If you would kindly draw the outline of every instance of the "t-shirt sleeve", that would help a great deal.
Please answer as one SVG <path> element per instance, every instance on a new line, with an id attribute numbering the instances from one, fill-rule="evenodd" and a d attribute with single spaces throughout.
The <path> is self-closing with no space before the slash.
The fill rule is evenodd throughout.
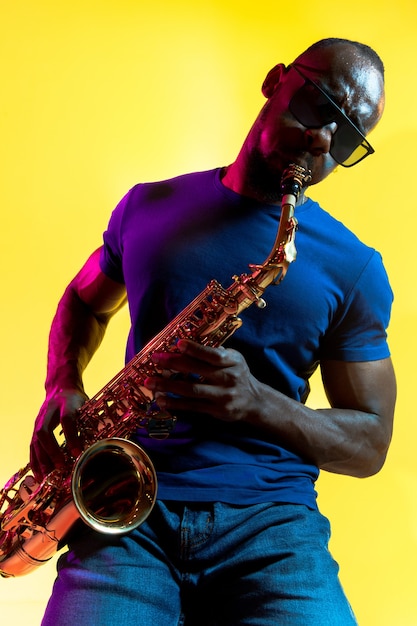
<path id="1" fill-rule="evenodd" d="M 130 199 L 132 189 L 122 198 L 112 213 L 106 230 L 103 235 L 103 245 L 100 258 L 100 267 L 104 274 L 115 281 L 121 283 L 125 282 L 124 278 L 122 258 L 123 249 L 122 232 L 122 225 L 125 212 Z"/>
<path id="2" fill-rule="evenodd" d="M 333 321 L 323 343 L 322 358 L 349 361 L 364 361 L 377 360 L 389 357 L 390 353 L 387 341 L 387 330 L 390 318 L 393 299 L 393 295 L 380 254 L 374 251 L 346 298 L 345 302 L 337 318 Z"/>

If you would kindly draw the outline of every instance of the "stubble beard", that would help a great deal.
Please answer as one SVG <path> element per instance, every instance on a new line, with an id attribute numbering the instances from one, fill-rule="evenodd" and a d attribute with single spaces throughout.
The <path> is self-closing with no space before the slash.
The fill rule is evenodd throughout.
<path id="1" fill-rule="evenodd" d="M 280 202 L 282 196 L 281 189 L 281 181 L 282 171 L 276 167 L 271 166 L 257 148 L 253 148 L 248 157 L 247 164 L 246 186 L 254 196 L 268 203 L 275 203 Z"/>

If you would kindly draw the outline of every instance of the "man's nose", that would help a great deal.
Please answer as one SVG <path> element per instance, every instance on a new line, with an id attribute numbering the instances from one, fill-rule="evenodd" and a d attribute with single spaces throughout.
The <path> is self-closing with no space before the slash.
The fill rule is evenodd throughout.
<path id="1" fill-rule="evenodd" d="M 304 134 L 306 139 L 307 149 L 313 156 L 317 156 L 329 153 L 333 135 L 337 128 L 336 122 L 332 122 L 319 128 L 307 128 Z"/>

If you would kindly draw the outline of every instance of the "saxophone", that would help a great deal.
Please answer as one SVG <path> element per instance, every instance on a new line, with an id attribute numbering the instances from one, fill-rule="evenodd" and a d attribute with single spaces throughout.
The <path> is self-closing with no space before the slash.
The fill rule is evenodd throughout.
<path id="1" fill-rule="evenodd" d="M 38 484 L 29 464 L 14 475 L 0 492 L 0 574 L 4 577 L 19 576 L 30 572 L 50 559 L 65 543 L 65 536 L 78 519 L 101 533 L 120 534 L 137 527 L 148 517 L 156 500 L 157 476 L 150 458 L 142 448 L 129 439 L 137 428 L 145 428 L 151 438 L 165 439 L 175 426 L 176 417 L 161 410 L 150 392 L 142 385 L 147 377 L 159 373 L 152 361 L 154 352 L 176 351 L 177 341 L 182 338 L 192 339 L 203 345 L 217 347 L 223 344 L 242 324 L 239 314 L 254 303 L 261 308 L 267 306 L 262 296 L 267 286 L 281 282 L 285 276 L 289 265 L 297 257 L 294 240 L 298 222 L 294 216 L 295 204 L 303 187 L 311 180 L 310 172 L 293 163 L 284 171 L 281 181 L 282 198 L 280 223 L 272 251 L 262 265 L 249 265 L 251 273 L 233 277 L 233 282 L 226 290 L 215 279 L 164 329 L 152 340 L 100 391 L 80 408 L 74 418 L 85 447 L 77 460 L 72 458 L 64 442 L 61 446 L 68 470 L 54 469 Z"/>

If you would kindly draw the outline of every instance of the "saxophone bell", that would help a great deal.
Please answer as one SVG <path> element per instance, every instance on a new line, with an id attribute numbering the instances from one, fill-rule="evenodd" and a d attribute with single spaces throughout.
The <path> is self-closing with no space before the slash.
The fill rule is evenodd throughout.
<path id="1" fill-rule="evenodd" d="M 13 476 L 0 493 L 0 575 L 5 578 L 25 575 L 49 560 L 64 545 L 66 536 L 74 524 L 80 519 L 94 530 L 106 534 L 123 534 L 139 526 L 148 517 L 155 503 L 157 490 L 156 472 L 150 458 L 142 448 L 130 440 L 116 437 L 110 437 L 95 442 L 80 455 L 74 466 L 70 480 L 58 470 L 53 470 L 40 485 L 34 480 L 29 464 Z"/>
<path id="2" fill-rule="evenodd" d="M 74 467 L 71 482 L 72 498 L 81 518 L 85 523 L 98 532 L 110 534 L 122 534 L 136 528 L 148 517 L 155 503 L 157 488 L 157 479 L 155 470 L 150 458 L 142 448 L 130 440 L 114 437 L 97 441 L 81 454 Z"/>

